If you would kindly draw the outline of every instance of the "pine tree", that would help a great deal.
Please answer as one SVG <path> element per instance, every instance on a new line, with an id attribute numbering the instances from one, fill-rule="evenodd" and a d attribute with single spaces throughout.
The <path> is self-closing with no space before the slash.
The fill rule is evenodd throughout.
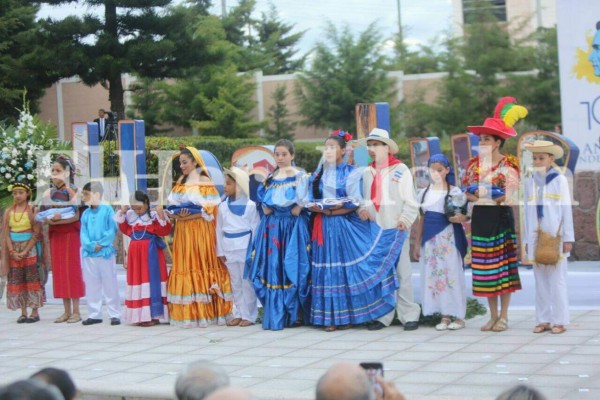
<path id="1" fill-rule="evenodd" d="M 81 17 L 70 16 L 58 21 L 47 19 L 43 24 L 48 58 L 54 61 L 47 67 L 51 70 L 60 71 L 61 76 L 79 75 L 86 85 L 102 84 L 108 88 L 112 111 L 124 116 L 124 90 L 121 79 L 122 73 L 134 73 L 142 77 L 157 78 L 178 77 L 187 66 L 194 65 L 198 66 L 221 61 L 223 53 L 209 50 L 217 39 L 209 35 L 193 36 L 194 31 L 189 28 L 191 19 L 199 18 L 199 14 L 207 14 L 206 1 L 190 2 L 188 6 L 181 6 L 169 9 L 172 0 L 86 0 L 86 4 L 104 7 L 104 16 L 88 15 Z M 55 4 L 69 4 L 72 0 L 46 0 L 41 3 Z"/>
<path id="2" fill-rule="evenodd" d="M 33 113 L 37 108 L 37 100 L 43 95 L 44 89 L 57 79 L 53 72 L 45 68 L 44 61 L 39 55 L 41 50 L 36 44 L 36 34 L 39 28 L 35 20 L 39 7 L 30 1 L 20 0 L 3 0 L 0 4 L 0 119 L 10 119 L 13 123 L 19 114 L 18 109 L 23 105 L 23 92 L 26 91 Z"/>
<path id="3" fill-rule="evenodd" d="M 279 85 L 273 93 L 272 97 L 275 103 L 269 108 L 268 116 L 269 118 L 269 126 L 265 128 L 266 135 L 269 140 L 274 142 L 280 139 L 294 140 L 294 130 L 297 124 L 296 122 L 289 121 L 289 113 L 286 102 L 286 89 L 284 85 Z"/>

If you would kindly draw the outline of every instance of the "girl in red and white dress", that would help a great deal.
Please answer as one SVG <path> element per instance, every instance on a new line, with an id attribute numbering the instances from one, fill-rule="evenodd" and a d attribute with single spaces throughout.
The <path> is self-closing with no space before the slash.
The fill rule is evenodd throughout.
<path id="1" fill-rule="evenodd" d="M 115 219 L 119 226 L 120 231 L 131 238 L 127 256 L 127 283 L 125 303 L 125 321 L 142 326 L 150 326 L 159 324 L 159 319 L 168 319 L 166 288 L 168 275 L 164 253 L 165 244 L 161 237 L 171 234 L 171 224 L 164 214 L 162 208 L 150 211 L 150 202 L 147 194 L 137 190 L 131 199 L 131 209 L 125 206 L 115 215 Z"/>

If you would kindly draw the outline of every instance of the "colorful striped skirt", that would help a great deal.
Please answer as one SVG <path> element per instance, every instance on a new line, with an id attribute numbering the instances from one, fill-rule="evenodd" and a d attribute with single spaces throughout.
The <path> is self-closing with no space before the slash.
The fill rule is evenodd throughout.
<path id="1" fill-rule="evenodd" d="M 474 206 L 472 220 L 472 258 L 473 294 L 480 297 L 492 297 L 522 289 L 518 270 L 517 247 L 513 213 L 510 206 Z"/>

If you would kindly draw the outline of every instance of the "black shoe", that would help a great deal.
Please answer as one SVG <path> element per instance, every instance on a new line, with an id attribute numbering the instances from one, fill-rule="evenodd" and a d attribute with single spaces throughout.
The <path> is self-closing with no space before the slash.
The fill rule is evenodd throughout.
<path id="1" fill-rule="evenodd" d="M 411 322 L 406 322 L 404 325 L 404 330 L 406 331 L 410 331 L 417 330 L 419 326 L 417 321 L 409 321 Z"/>
<path id="2" fill-rule="evenodd" d="M 379 321 L 371 321 L 371 322 L 367 324 L 367 329 L 370 331 L 375 331 L 380 330 L 386 327 L 384 324 Z"/>
<path id="3" fill-rule="evenodd" d="M 34 323 L 40 321 L 40 319 L 39 315 L 35 316 L 29 316 L 25 321 L 25 323 Z"/>
<path id="4" fill-rule="evenodd" d="M 116 325 L 120 325 L 121 323 L 120 319 L 118 318 L 111 318 L 110 321 L 111 321 L 111 325 L 115 326 Z"/>
<path id="5" fill-rule="evenodd" d="M 103 320 L 101 319 L 97 319 L 87 318 L 86 320 L 82 321 L 82 325 L 90 325 L 102 323 Z"/>

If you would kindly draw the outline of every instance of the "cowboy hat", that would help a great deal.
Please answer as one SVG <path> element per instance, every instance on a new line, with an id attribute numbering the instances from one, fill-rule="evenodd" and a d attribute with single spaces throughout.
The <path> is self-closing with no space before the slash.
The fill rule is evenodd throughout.
<path id="1" fill-rule="evenodd" d="M 390 138 L 389 132 L 383 129 L 378 128 L 374 128 L 369 134 L 368 136 L 360 140 L 359 143 L 360 145 L 364 145 L 366 146 L 369 140 L 374 140 L 379 141 L 385 144 L 389 147 L 389 154 L 395 154 L 398 152 L 399 148 L 395 141 Z"/>
<path id="2" fill-rule="evenodd" d="M 243 170 L 237 167 L 233 166 L 230 169 L 224 168 L 224 174 L 234 180 L 238 186 L 239 186 L 246 196 L 249 196 L 250 193 L 249 188 L 249 177 L 247 173 Z"/>
<path id="3" fill-rule="evenodd" d="M 503 97 L 498 103 L 495 109 L 493 118 L 486 118 L 482 126 L 467 126 L 468 131 L 476 135 L 485 134 L 495 136 L 501 139 L 507 139 L 511 137 L 515 137 L 517 133 L 513 126 L 520 119 L 525 118 L 528 112 L 526 108 L 517 104 L 515 97 Z"/>
<path id="4" fill-rule="evenodd" d="M 532 143 L 533 142 L 524 143 L 524 148 L 529 151 L 533 153 L 546 153 L 554 156 L 556 160 L 557 159 L 563 158 L 564 152 L 561 146 L 557 145 L 550 141 L 542 140 L 536 140 Z"/>

